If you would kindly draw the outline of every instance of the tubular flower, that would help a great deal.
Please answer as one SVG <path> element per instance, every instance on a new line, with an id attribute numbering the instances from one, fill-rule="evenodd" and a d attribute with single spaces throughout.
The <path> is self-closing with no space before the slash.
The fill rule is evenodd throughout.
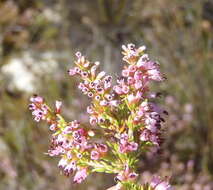
<path id="1" fill-rule="evenodd" d="M 134 172 L 130 171 L 129 166 L 127 165 L 124 170 L 119 173 L 116 177 L 116 180 L 123 181 L 132 181 L 136 180 L 136 179 L 138 176 L 139 175 Z"/>
<path id="2" fill-rule="evenodd" d="M 138 160 L 145 151 L 149 151 L 152 146 L 159 148 L 162 142 L 161 134 L 162 132 L 161 126 L 164 121 L 163 115 L 168 113 L 151 101 L 158 97 L 159 93 L 154 93 L 150 91 L 150 84 L 155 81 L 160 82 L 165 80 L 159 69 L 159 64 L 149 59 L 149 55 L 144 52 L 146 48 L 143 46 L 136 48 L 134 44 L 128 44 L 127 46 L 123 45 L 122 48 L 123 59 L 126 63 L 121 72 L 122 76 L 117 78 L 116 83 L 113 83 L 112 76 L 106 74 L 104 71 L 98 72 L 99 62 L 91 62 L 84 57 L 80 52 L 76 53 L 75 67 L 68 70 L 69 76 L 77 76 L 81 79 L 77 88 L 90 99 L 91 103 L 86 109 L 89 116 L 89 122 L 91 126 L 82 125 L 79 121 L 75 120 L 67 123 L 61 114 L 62 105 L 62 101 L 56 101 L 54 110 L 48 107 L 43 98 L 39 96 L 34 96 L 30 99 L 31 103 L 29 106 L 35 121 L 45 121 L 49 124 L 49 128 L 53 133 L 50 147 L 47 154 L 51 156 L 59 156 L 60 160 L 58 166 L 64 173 L 67 177 L 74 172 L 74 183 L 81 183 L 91 172 L 98 172 L 113 173 L 117 175 L 116 179 L 119 184 L 127 189 L 138 189 L 135 187 L 142 187 L 135 182 L 138 175 L 135 171 Z M 154 178 L 150 186 L 153 190 L 169 189 L 170 185 L 163 181 L 156 182 L 158 178 Z"/>
<path id="3" fill-rule="evenodd" d="M 170 184 L 169 184 L 167 180 L 163 180 L 159 178 L 161 177 L 155 177 L 157 176 L 153 177 L 151 182 L 150 185 L 151 186 L 153 190 L 172 190 L 172 188 Z"/>
<path id="4" fill-rule="evenodd" d="M 86 168 L 82 168 L 84 169 L 79 169 L 76 173 L 74 177 L 74 182 L 77 183 L 81 183 L 87 176 L 88 175 L 87 170 Z"/>

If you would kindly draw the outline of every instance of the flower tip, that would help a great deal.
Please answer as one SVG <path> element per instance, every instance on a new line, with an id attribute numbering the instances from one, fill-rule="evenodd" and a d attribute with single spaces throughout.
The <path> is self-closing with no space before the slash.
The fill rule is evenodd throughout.
<path id="1" fill-rule="evenodd" d="M 78 170 L 75 175 L 74 178 L 73 182 L 78 184 L 82 182 L 84 180 L 85 180 L 88 174 L 87 170 L 85 167 L 84 169 Z"/>
<path id="2" fill-rule="evenodd" d="M 61 112 L 62 102 L 61 101 L 57 101 L 56 99 L 55 106 L 56 109 L 55 110 L 56 113 L 60 113 Z"/>
<path id="3" fill-rule="evenodd" d="M 77 53 L 75 54 L 77 58 L 80 58 L 81 56 L 81 52 L 77 51 L 79 52 L 75 52 Z"/>
<path id="4" fill-rule="evenodd" d="M 70 69 L 67 71 L 70 76 L 74 76 L 76 74 L 76 70 L 74 69 Z"/>
<path id="5" fill-rule="evenodd" d="M 146 50 L 146 46 L 142 45 L 144 46 L 139 47 L 139 51 L 141 52 Z"/>

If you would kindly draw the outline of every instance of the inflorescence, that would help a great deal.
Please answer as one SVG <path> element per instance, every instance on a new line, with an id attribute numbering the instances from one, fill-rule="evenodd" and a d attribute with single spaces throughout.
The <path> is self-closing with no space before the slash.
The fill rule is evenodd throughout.
<path id="1" fill-rule="evenodd" d="M 121 187 L 127 189 L 156 190 L 170 190 L 171 188 L 167 180 L 162 180 L 155 176 L 150 184 L 139 185 L 135 182 L 138 176 L 136 172 L 138 159 L 145 152 L 150 151 L 151 147 L 159 148 L 162 142 L 161 136 L 162 132 L 161 125 L 164 120 L 163 116 L 168 113 L 153 102 L 159 95 L 159 93 L 152 93 L 149 88 L 151 81 L 162 82 L 164 78 L 159 70 L 159 64 L 151 60 L 145 52 L 145 46 L 136 48 L 134 44 L 128 44 L 127 46 L 123 45 L 122 48 L 123 60 L 127 63 L 122 70 L 122 76 L 117 79 L 116 84 L 113 85 L 112 76 L 108 75 L 103 71 L 97 72 L 99 62 L 90 62 L 79 52 L 76 53 L 75 67 L 68 71 L 69 76 L 76 76 L 80 77 L 81 81 L 78 86 L 82 93 L 88 96 L 92 103 L 86 108 L 91 126 L 82 126 L 80 122 L 76 120 L 68 122 L 61 116 L 61 112 L 62 102 L 56 101 L 54 110 L 47 105 L 42 97 L 36 95 L 31 98 L 29 108 L 32 112 L 34 120 L 38 122 L 42 120 L 46 121 L 49 125 L 49 129 L 53 132 L 50 149 L 48 151 L 49 156 L 59 156 L 60 160 L 58 166 L 67 177 L 74 173 L 74 183 L 81 183 L 91 172 L 99 172 L 112 173 L 116 174 L 115 181 L 119 184 L 118 189 Z"/>

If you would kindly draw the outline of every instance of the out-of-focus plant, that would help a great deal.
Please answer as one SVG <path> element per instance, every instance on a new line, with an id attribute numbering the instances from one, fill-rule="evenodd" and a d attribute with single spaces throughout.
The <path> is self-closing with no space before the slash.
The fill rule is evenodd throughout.
<path id="1" fill-rule="evenodd" d="M 68 176 L 75 172 L 74 179 L 74 183 L 81 183 L 90 173 L 95 172 L 113 173 L 118 175 L 114 178 L 117 182 L 116 189 L 149 190 L 157 190 L 161 189 L 168 190 L 172 188 L 167 180 L 162 180 L 158 177 L 153 177 L 152 181 L 148 184 L 141 185 L 136 182 L 137 176 L 137 165 L 140 156 L 146 152 L 149 152 L 151 147 L 159 148 L 162 142 L 161 135 L 161 123 L 164 122 L 163 115 L 168 113 L 156 105 L 154 100 L 158 97 L 158 93 L 151 93 L 149 88 L 151 81 L 163 81 L 164 78 L 160 72 L 158 63 L 150 60 L 148 54 L 144 54 L 145 46 L 137 48 L 132 43 L 126 46 L 122 45 L 123 60 L 127 63 L 122 71 L 122 76 L 118 78 L 115 85 L 112 84 L 112 76 L 106 74 L 104 71 L 97 73 L 99 62 L 92 63 L 82 56 L 80 52 L 76 52 L 77 61 L 75 61 L 76 67 L 68 71 L 69 75 L 80 75 L 81 81 L 78 87 L 81 91 L 91 99 L 91 105 L 87 107 L 87 111 L 90 117 L 89 121 L 92 127 L 81 124 L 76 120 L 67 123 L 61 115 L 61 110 L 62 102 L 56 101 L 54 109 L 51 109 L 46 103 L 42 97 L 36 95 L 30 99 L 31 103 L 29 106 L 35 121 L 45 120 L 50 126 L 50 130 L 53 131 L 51 146 L 48 152 L 49 156 L 60 156 L 61 158 L 58 164 L 59 168 Z"/>

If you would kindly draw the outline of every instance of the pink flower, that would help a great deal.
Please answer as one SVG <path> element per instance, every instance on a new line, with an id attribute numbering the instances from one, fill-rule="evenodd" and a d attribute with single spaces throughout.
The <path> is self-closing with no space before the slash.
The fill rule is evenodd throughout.
<path id="1" fill-rule="evenodd" d="M 109 105 L 115 107 L 116 107 L 120 104 L 119 103 L 117 100 L 113 100 L 109 102 Z"/>
<path id="2" fill-rule="evenodd" d="M 128 68 L 130 73 L 135 73 L 137 69 L 138 68 L 134 65 L 130 65 L 129 68 Z"/>
<path id="3" fill-rule="evenodd" d="M 138 148 L 138 144 L 134 142 L 130 142 L 128 145 L 128 151 L 132 152 L 130 151 L 136 151 Z"/>
<path id="4" fill-rule="evenodd" d="M 95 77 L 95 73 L 97 69 L 100 64 L 100 62 L 95 62 L 93 66 L 92 66 L 90 70 L 92 77 Z"/>
<path id="5" fill-rule="evenodd" d="M 34 120 L 38 122 L 41 120 L 44 120 L 46 115 L 48 111 L 47 112 L 47 108 L 43 107 L 43 109 L 41 108 L 36 108 L 32 113 L 33 117 L 34 115 Z"/>
<path id="6" fill-rule="evenodd" d="M 137 67 L 142 68 L 140 67 L 145 67 L 145 66 L 149 59 L 148 54 L 143 54 L 145 55 L 142 55 L 138 61 L 137 60 L 137 64 L 136 62 Z"/>
<path id="7" fill-rule="evenodd" d="M 81 52 L 77 51 L 79 52 L 76 52 L 75 54 L 77 58 L 81 58 Z"/>
<path id="8" fill-rule="evenodd" d="M 64 168 L 67 164 L 67 159 L 63 158 L 59 161 L 58 166 L 60 168 Z"/>
<path id="9" fill-rule="evenodd" d="M 67 127 L 69 127 L 69 128 L 67 128 L 69 130 L 77 129 L 80 126 L 80 122 L 79 121 L 75 120 L 69 123 Z M 66 129 L 66 128 L 65 129 Z"/>
<path id="10" fill-rule="evenodd" d="M 62 148 L 58 146 L 53 149 L 47 151 L 49 152 L 47 154 L 50 156 L 57 156 L 59 155 L 63 152 L 63 148 Z"/>
<path id="11" fill-rule="evenodd" d="M 56 113 L 60 113 L 61 111 L 62 102 L 60 101 L 56 101 L 55 105 L 56 109 L 55 111 Z"/>
<path id="12" fill-rule="evenodd" d="M 61 144 L 62 144 L 67 140 L 65 136 L 61 134 L 60 134 L 56 136 L 55 141 L 56 143 Z"/>
<path id="13" fill-rule="evenodd" d="M 94 113 L 94 111 L 92 107 L 93 106 L 88 106 L 87 109 L 87 113 L 92 114 Z"/>
<path id="14" fill-rule="evenodd" d="M 34 103 L 30 103 L 32 104 L 29 104 L 29 110 L 31 110 L 31 111 L 36 109 L 36 105 Z"/>
<path id="15" fill-rule="evenodd" d="M 53 123 L 54 124 L 50 125 L 49 129 L 52 131 L 55 131 L 57 127 L 57 124 Z"/>
<path id="16" fill-rule="evenodd" d="M 81 128 L 77 130 L 72 133 L 72 135 L 75 141 L 75 143 L 82 143 L 85 139 L 86 133 L 85 129 Z"/>
<path id="17" fill-rule="evenodd" d="M 154 187 L 154 190 L 171 190 L 172 188 L 170 184 L 169 185 L 168 181 L 161 180 L 160 178 L 155 176 L 156 177 L 153 177 L 151 182 L 150 185 L 153 189 Z"/>
<path id="18" fill-rule="evenodd" d="M 137 82 L 137 80 L 141 80 L 142 79 L 143 73 L 142 72 L 138 70 L 139 71 L 136 71 L 134 75 L 134 78 Z"/>
<path id="19" fill-rule="evenodd" d="M 159 138 L 157 134 L 156 133 L 152 133 L 150 130 L 146 129 L 145 129 L 141 132 L 140 136 L 140 140 L 143 141 L 149 141 L 153 143 L 154 145 L 159 146 Z"/>
<path id="20" fill-rule="evenodd" d="M 135 61 L 138 55 L 137 49 L 136 49 L 134 44 L 128 44 L 127 46 L 123 45 L 122 46 L 123 52 L 122 52 L 124 55 L 123 60 L 129 63 L 131 63 Z"/>
<path id="21" fill-rule="evenodd" d="M 90 116 L 90 120 L 89 120 L 91 125 L 95 125 L 98 121 L 98 119 L 94 116 Z"/>
<path id="22" fill-rule="evenodd" d="M 139 109 L 144 111 L 146 111 L 144 112 L 149 111 L 149 105 L 147 101 L 143 101 L 140 106 Z"/>
<path id="23" fill-rule="evenodd" d="M 108 151 L 108 147 L 104 144 L 97 144 L 96 147 L 98 151 L 102 153 L 106 153 Z"/>
<path id="24" fill-rule="evenodd" d="M 79 83 L 78 87 L 81 91 L 85 86 L 83 83 Z"/>
<path id="25" fill-rule="evenodd" d="M 128 77 L 127 80 L 127 84 L 130 85 L 134 84 L 135 81 L 133 77 Z"/>
<path id="26" fill-rule="evenodd" d="M 127 134 L 123 134 L 120 140 L 119 150 L 121 153 L 125 153 L 135 151 L 138 149 L 138 144 L 134 142 L 128 142 L 128 136 Z"/>
<path id="27" fill-rule="evenodd" d="M 102 116 L 98 116 L 98 123 L 103 124 L 105 120 Z"/>
<path id="28" fill-rule="evenodd" d="M 112 82 L 106 81 L 104 83 L 104 89 L 106 90 L 110 88 L 111 88 L 112 84 Z"/>
<path id="29" fill-rule="evenodd" d="M 157 69 L 151 69 L 153 70 L 148 70 L 147 73 L 149 75 L 149 79 L 150 78 L 153 80 L 160 81 L 164 80 L 163 79 L 160 73 Z"/>
<path id="30" fill-rule="evenodd" d="M 138 91 L 136 95 L 135 96 L 132 94 L 128 95 L 127 98 L 127 99 L 130 104 L 135 103 L 137 103 L 142 97 L 142 93 Z"/>
<path id="31" fill-rule="evenodd" d="M 89 98 L 91 98 L 95 95 L 91 92 L 87 92 L 89 93 L 87 94 Z"/>
<path id="32" fill-rule="evenodd" d="M 76 162 L 75 161 L 71 161 L 71 162 L 67 164 L 64 168 L 64 174 L 67 176 L 69 176 L 72 172 L 76 170 Z"/>
<path id="33" fill-rule="evenodd" d="M 76 73 L 76 71 L 74 67 L 73 69 L 69 69 L 68 72 L 68 73 L 70 76 L 74 76 Z"/>
<path id="34" fill-rule="evenodd" d="M 113 87 L 113 90 L 118 94 L 122 94 L 123 92 L 121 87 L 117 85 Z"/>
<path id="35" fill-rule="evenodd" d="M 109 103 L 105 100 L 101 100 L 103 101 L 100 101 L 100 105 L 103 106 L 107 106 L 108 104 Z"/>
<path id="36" fill-rule="evenodd" d="M 149 131 L 150 130 L 144 129 L 141 134 L 140 136 L 140 140 L 143 141 L 149 141 L 150 140 L 150 136 L 151 132 Z"/>
<path id="37" fill-rule="evenodd" d="M 122 70 L 122 76 L 124 77 L 128 77 L 129 75 L 129 71 L 127 70 Z"/>
<path id="38" fill-rule="evenodd" d="M 157 121 L 154 119 L 150 117 L 147 117 L 145 120 L 146 128 L 150 130 L 152 133 L 156 133 L 157 131 Z"/>
<path id="39" fill-rule="evenodd" d="M 32 112 L 33 117 L 34 115 L 34 119 L 37 123 L 38 122 L 41 120 L 48 120 L 48 117 L 47 117 L 50 111 L 48 107 L 47 106 L 46 104 L 45 106 L 44 99 L 42 97 L 35 95 L 34 96 L 30 98 L 31 103 L 32 102 L 29 106 L 29 110 L 33 111 Z"/>
<path id="40" fill-rule="evenodd" d="M 74 183 L 81 183 L 84 179 L 85 181 L 85 179 L 88 175 L 87 169 L 85 168 L 78 170 L 75 175 L 74 177 L 74 181 L 73 179 Z"/>
<path id="41" fill-rule="evenodd" d="M 91 159 L 94 160 L 98 160 L 100 157 L 100 153 L 98 151 L 94 150 L 91 152 Z"/>
<path id="42" fill-rule="evenodd" d="M 137 175 L 136 173 L 131 171 L 128 165 L 126 165 L 124 170 L 119 173 L 116 177 L 117 180 L 122 181 L 133 181 L 138 177 L 138 173 Z"/>
<path id="43" fill-rule="evenodd" d="M 143 84 L 141 80 L 138 80 L 136 81 L 134 86 L 136 90 L 137 90 L 143 87 Z"/>
<path id="44" fill-rule="evenodd" d="M 43 98 L 37 95 L 34 95 L 34 96 L 30 98 L 30 101 L 34 103 L 42 104 L 44 100 Z"/>
<path id="45" fill-rule="evenodd" d="M 88 72 L 85 72 L 85 71 L 81 73 L 81 77 L 83 78 L 87 78 L 88 76 Z"/>
<path id="46" fill-rule="evenodd" d="M 106 72 L 104 71 L 102 71 L 97 75 L 96 80 L 102 79 L 106 74 Z"/>
<path id="47" fill-rule="evenodd" d="M 122 87 L 122 91 L 125 95 L 126 94 L 129 92 L 129 86 L 125 85 L 123 85 Z"/>

